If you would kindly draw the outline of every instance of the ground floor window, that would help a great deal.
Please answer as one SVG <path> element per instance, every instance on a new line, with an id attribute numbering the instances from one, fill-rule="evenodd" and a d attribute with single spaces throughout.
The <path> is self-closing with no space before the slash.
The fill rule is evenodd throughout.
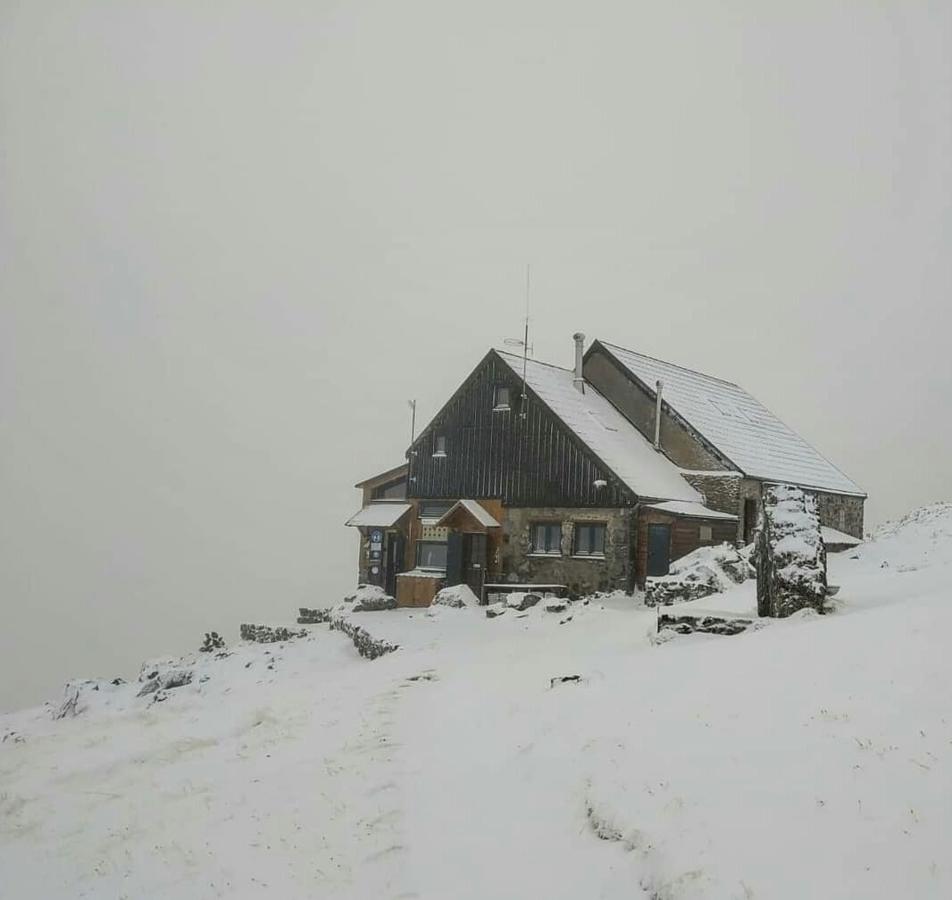
<path id="1" fill-rule="evenodd" d="M 713 541 L 713 528 L 709 525 L 699 525 L 699 541 Z"/>
<path id="2" fill-rule="evenodd" d="M 580 556 L 604 556 L 606 524 L 598 523 L 575 523 L 575 537 L 574 554 Z"/>
<path id="3" fill-rule="evenodd" d="M 447 563 L 447 543 L 440 541 L 416 541 L 416 566 L 420 568 L 445 570 Z"/>
<path id="4" fill-rule="evenodd" d="M 531 524 L 531 549 L 532 553 L 557 555 L 561 553 L 561 522 L 541 522 Z"/>

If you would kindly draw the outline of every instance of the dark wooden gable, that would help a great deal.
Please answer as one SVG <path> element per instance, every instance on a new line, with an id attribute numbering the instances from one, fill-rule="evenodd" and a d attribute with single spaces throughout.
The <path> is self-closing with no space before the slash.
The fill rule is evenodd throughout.
<path id="1" fill-rule="evenodd" d="M 523 385 L 508 364 L 492 350 L 415 441 L 409 452 L 410 474 L 408 496 L 428 499 L 495 498 L 510 506 L 614 507 L 630 505 L 637 499 L 591 451 L 528 389 L 524 418 L 520 396 Z M 508 386 L 511 403 L 508 412 L 495 409 L 496 387 L 502 385 Z M 445 447 L 445 457 L 437 453 L 441 442 Z M 594 486 L 600 480 L 608 483 L 604 488 Z"/>

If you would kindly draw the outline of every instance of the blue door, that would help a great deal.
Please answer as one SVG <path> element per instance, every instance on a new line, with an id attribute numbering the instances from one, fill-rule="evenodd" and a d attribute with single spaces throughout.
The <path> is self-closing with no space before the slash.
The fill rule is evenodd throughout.
<path id="1" fill-rule="evenodd" d="M 657 524 L 648 524 L 648 533 L 647 575 L 650 577 L 667 575 L 669 571 L 670 557 L 670 545 L 671 537 L 669 525 Z"/>

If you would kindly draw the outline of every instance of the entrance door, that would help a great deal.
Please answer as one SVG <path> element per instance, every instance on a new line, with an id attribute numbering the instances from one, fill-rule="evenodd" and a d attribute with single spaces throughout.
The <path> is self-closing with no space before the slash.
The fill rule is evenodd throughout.
<path id="1" fill-rule="evenodd" d="M 387 534 L 386 551 L 385 580 L 384 589 L 389 594 L 395 597 L 396 587 L 396 575 L 403 571 L 405 544 L 403 536 L 396 533 Z"/>
<path id="2" fill-rule="evenodd" d="M 463 579 L 477 597 L 481 597 L 482 586 L 485 580 L 485 575 L 487 551 L 487 544 L 486 535 L 482 533 L 470 533 L 463 536 Z"/>
<path id="3" fill-rule="evenodd" d="M 671 533 L 669 525 L 659 524 L 648 524 L 647 573 L 649 577 L 663 576 L 668 574 L 670 561 L 670 549 Z"/>
<path id="4" fill-rule="evenodd" d="M 753 499 L 746 499 L 744 502 L 744 544 L 747 545 L 753 541 L 754 533 L 757 523 L 757 502 Z"/>

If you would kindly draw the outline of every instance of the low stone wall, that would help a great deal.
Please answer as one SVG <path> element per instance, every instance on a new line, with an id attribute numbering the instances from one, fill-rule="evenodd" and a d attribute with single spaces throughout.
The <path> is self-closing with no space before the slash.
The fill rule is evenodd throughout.
<path id="1" fill-rule="evenodd" d="M 350 637 L 359 655 L 370 660 L 376 659 L 381 656 L 399 649 L 399 645 L 375 638 L 364 628 L 355 624 L 347 618 L 344 612 L 330 608 L 319 609 L 299 608 L 299 616 L 297 620 L 298 624 L 328 624 L 330 629 L 342 632 Z"/>
<path id="2" fill-rule="evenodd" d="M 240 636 L 242 640 L 261 643 L 271 643 L 290 640 L 295 638 L 308 636 L 307 630 L 294 631 L 285 627 L 275 627 L 252 624 L 240 624 Z"/>
<path id="3" fill-rule="evenodd" d="M 359 655 L 367 659 L 372 660 L 399 649 L 399 645 L 373 638 L 364 628 L 358 626 L 342 615 L 335 615 L 329 621 L 330 630 L 339 630 L 350 637 Z"/>
<path id="4" fill-rule="evenodd" d="M 736 635 L 746 630 L 752 623 L 752 619 L 722 617 L 705 614 L 677 615 L 661 613 L 658 618 L 658 631 L 669 629 L 681 634 L 698 632 L 722 635 Z"/>
<path id="5" fill-rule="evenodd" d="M 320 624 L 330 622 L 333 614 L 332 609 L 328 608 L 324 609 L 317 609 L 299 608 L 299 616 L 297 619 L 298 624 Z"/>

